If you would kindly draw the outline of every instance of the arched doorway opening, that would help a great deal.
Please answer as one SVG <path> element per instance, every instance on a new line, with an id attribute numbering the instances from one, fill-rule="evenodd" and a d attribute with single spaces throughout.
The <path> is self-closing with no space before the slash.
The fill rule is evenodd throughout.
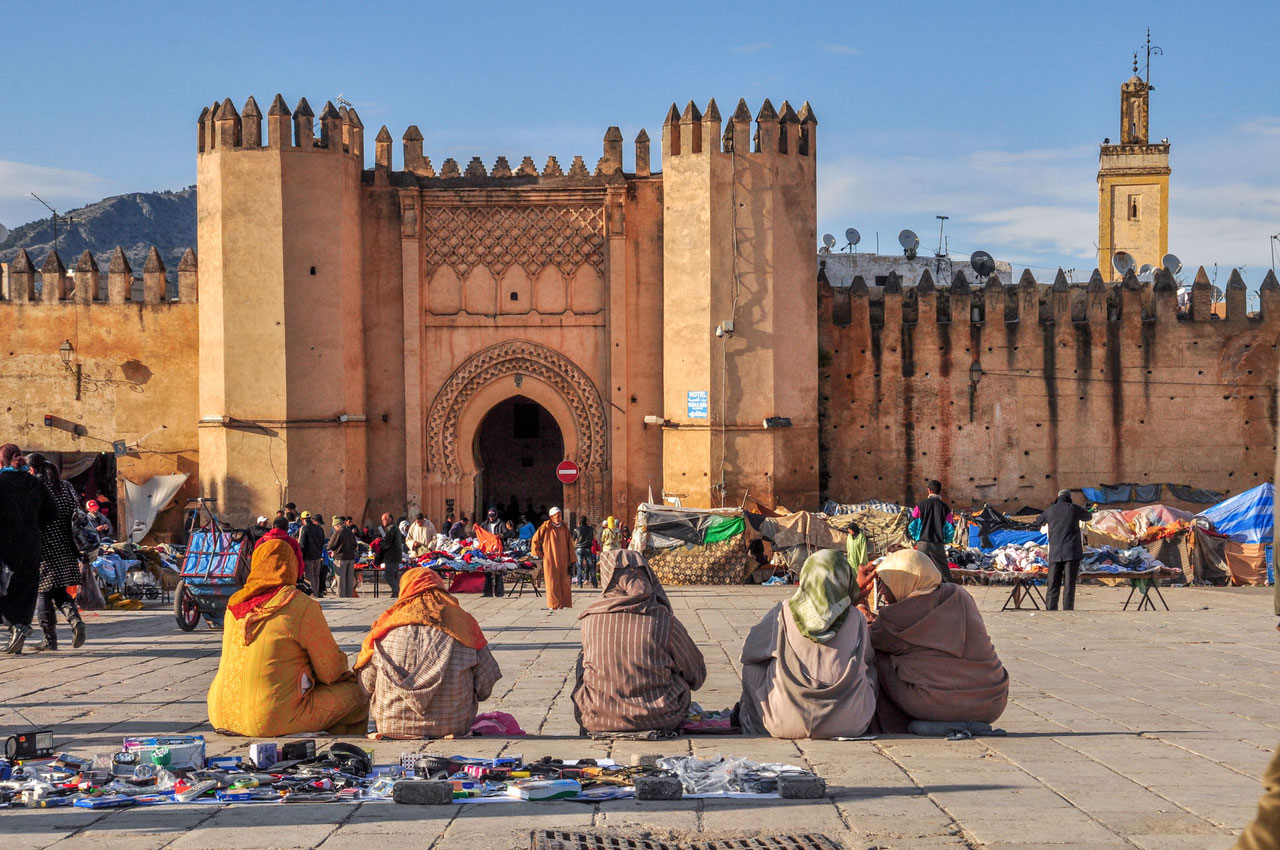
<path id="1" fill-rule="evenodd" d="M 474 455 L 478 473 L 476 477 L 476 513 L 482 516 L 489 506 L 497 506 L 505 517 L 513 497 L 522 513 L 530 503 L 536 511 L 564 502 L 564 489 L 556 475 L 556 467 L 565 457 L 564 439 L 556 419 L 544 406 L 522 395 L 515 395 L 497 404 L 485 414 L 474 440 Z"/>

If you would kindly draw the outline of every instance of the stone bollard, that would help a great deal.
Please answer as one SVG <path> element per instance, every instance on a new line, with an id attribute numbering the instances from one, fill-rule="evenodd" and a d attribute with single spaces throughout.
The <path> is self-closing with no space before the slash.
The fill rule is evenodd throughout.
<path id="1" fill-rule="evenodd" d="M 451 782 L 438 780 L 399 780 L 393 786 L 393 799 L 395 803 L 417 805 L 444 805 L 451 804 L 453 800 L 453 787 Z"/>

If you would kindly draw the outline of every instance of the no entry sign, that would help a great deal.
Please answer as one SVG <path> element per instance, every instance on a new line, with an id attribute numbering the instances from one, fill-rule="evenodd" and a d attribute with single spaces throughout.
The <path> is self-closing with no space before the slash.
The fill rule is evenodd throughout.
<path id="1" fill-rule="evenodd" d="M 579 478 L 579 469 L 577 464 L 570 460 L 564 460 L 556 467 L 556 474 L 559 481 L 564 484 L 573 484 Z"/>

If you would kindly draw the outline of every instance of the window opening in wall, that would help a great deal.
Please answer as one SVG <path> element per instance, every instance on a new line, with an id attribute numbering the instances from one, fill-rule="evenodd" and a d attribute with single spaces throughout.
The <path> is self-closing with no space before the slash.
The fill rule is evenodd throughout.
<path id="1" fill-rule="evenodd" d="M 1139 195 L 1128 195 L 1128 220 L 1133 221 L 1139 220 Z"/>
<path id="2" fill-rule="evenodd" d="M 309 274 L 314 277 L 317 273 L 317 269 L 315 266 L 311 266 L 309 270 Z"/>
<path id="3" fill-rule="evenodd" d="M 512 302 L 518 301 L 519 297 L 518 293 L 515 291 L 511 291 L 509 297 Z"/>

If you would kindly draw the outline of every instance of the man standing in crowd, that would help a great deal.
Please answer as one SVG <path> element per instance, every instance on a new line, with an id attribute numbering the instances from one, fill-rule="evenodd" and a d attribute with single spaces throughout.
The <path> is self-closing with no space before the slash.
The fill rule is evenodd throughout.
<path id="1" fill-rule="evenodd" d="M 920 520 L 920 533 L 916 548 L 928 556 L 938 569 L 944 581 L 954 581 L 949 569 L 946 552 L 947 537 L 946 526 L 954 521 L 950 508 L 941 498 L 942 484 L 935 479 L 928 483 L 928 496 L 913 509 L 912 517 Z"/>
<path id="2" fill-rule="evenodd" d="M 99 502 L 92 499 L 86 502 L 87 515 L 91 525 L 97 532 L 101 540 L 105 542 L 114 539 L 114 532 L 112 524 L 100 509 Z"/>
<path id="3" fill-rule="evenodd" d="M 248 529 L 248 537 L 255 545 L 270 529 L 266 515 L 261 515 L 256 518 L 255 524 Z"/>
<path id="4" fill-rule="evenodd" d="M 485 571 L 484 576 L 484 584 L 482 596 L 487 597 L 504 597 L 505 589 L 504 575 L 500 572 Z M 486 521 L 483 525 L 484 529 L 498 538 L 505 548 L 507 541 L 507 532 L 504 523 L 499 519 L 497 509 L 491 507 L 488 511 Z"/>
<path id="5" fill-rule="evenodd" d="M 353 530 L 345 518 L 334 516 L 334 529 L 328 542 L 328 547 L 333 556 L 339 583 L 339 595 L 342 599 L 355 597 L 355 583 L 354 562 L 356 557 L 357 541 Z"/>
<path id="6" fill-rule="evenodd" d="M 582 515 L 579 519 L 579 523 L 573 532 L 573 539 L 576 550 L 578 568 L 577 585 L 582 588 L 589 579 L 594 587 L 598 587 L 598 581 L 595 575 L 594 565 L 595 561 L 592 549 L 594 541 L 594 534 L 586 516 Z"/>
<path id="7" fill-rule="evenodd" d="M 572 608 L 570 571 L 573 563 L 569 528 L 562 522 L 562 513 L 558 507 L 551 507 L 549 518 L 537 531 L 532 538 L 531 548 L 533 556 L 542 560 L 548 609 L 553 610 Z"/>
<path id="8" fill-rule="evenodd" d="M 427 519 L 423 513 L 418 513 L 408 530 L 407 543 L 411 556 L 417 557 L 431 550 L 434 544 L 437 533 L 435 526 Z"/>
<path id="9" fill-rule="evenodd" d="M 403 560 L 403 539 L 391 513 L 384 513 L 381 518 L 381 524 L 378 530 L 376 562 L 383 567 L 384 575 L 393 597 L 399 597 L 399 579 L 400 567 Z"/>
<path id="10" fill-rule="evenodd" d="M 522 540 L 531 540 L 536 532 L 536 527 L 531 521 L 529 515 L 522 515 L 520 524 L 517 528 L 518 538 Z"/>
<path id="11" fill-rule="evenodd" d="M 297 539 L 302 551 L 305 576 L 312 589 L 312 595 L 318 598 L 324 597 L 323 554 L 325 543 L 324 532 L 317 520 L 308 510 L 301 513 L 302 524 L 298 530 Z"/>
<path id="12" fill-rule="evenodd" d="M 1058 610 L 1059 595 L 1062 590 L 1063 610 L 1069 611 L 1074 610 L 1075 587 L 1083 550 L 1080 522 L 1089 520 L 1091 515 L 1086 509 L 1073 503 L 1070 490 L 1059 490 L 1056 501 L 1034 522 L 1038 526 L 1048 525 L 1048 559 L 1050 563 L 1049 583 L 1046 600 L 1048 611 Z"/>

